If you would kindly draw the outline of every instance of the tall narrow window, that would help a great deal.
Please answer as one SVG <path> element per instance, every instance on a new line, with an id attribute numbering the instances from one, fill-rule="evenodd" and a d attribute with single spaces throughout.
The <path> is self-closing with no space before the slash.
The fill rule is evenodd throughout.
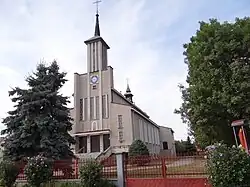
<path id="1" fill-rule="evenodd" d="M 102 52 L 102 70 L 106 70 L 107 68 L 107 50 L 103 45 Z"/>
<path id="2" fill-rule="evenodd" d="M 119 129 L 123 128 L 123 126 L 122 115 L 118 115 L 118 127 Z"/>
<path id="3" fill-rule="evenodd" d="M 107 94 L 106 97 L 106 117 L 109 118 L 109 98 Z"/>
<path id="4" fill-rule="evenodd" d="M 148 131 L 147 124 L 145 122 L 143 126 L 144 126 L 144 136 L 145 142 L 146 142 L 150 141 L 148 139 Z"/>
<path id="5" fill-rule="evenodd" d="M 80 99 L 80 111 L 79 109 L 80 115 L 80 121 L 84 120 L 83 119 L 83 99 Z"/>
<path id="6" fill-rule="evenodd" d="M 106 118 L 106 97 L 104 94 L 102 97 L 102 117 L 105 118 Z"/>
<path id="7" fill-rule="evenodd" d="M 94 119 L 94 97 L 91 97 L 90 100 L 90 118 L 91 120 Z"/>
<path id="8" fill-rule="evenodd" d="M 119 132 L 118 137 L 119 141 L 122 142 L 123 142 L 123 131 L 119 131 L 118 134 Z"/>
<path id="9" fill-rule="evenodd" d="M 96 98 L 96 119 L 99 119 L 100 112 L 99 107 L 99 96 L 96 96 L 95 100 Z"/>
<path id="10" fill-rule="evenodd" d="M 139 136 L 140 140 L 142 140 L 143 141 L 142 137 L 143 125 L 142 121 L 143 120 L 139 119 Z"/>
<path id="11" fill-rule="evenodd" d="M 100 70 L 99 69 L 99 63 L 98 54 L 99 56 L 98 52 L 99 46 L 98 48 L 98 43 L 96 43 L 96 71 Z"/>
<path id="12" fill-rule="evenodd" d="M 95 71 L 96 67 L 95 62 L 96 64 L 96 60 L 95 55 L 96 54 L 95 43 L 91 44 L 93 45 L 93 56 L 92 54 L 93 62 L 92 60 L 93 67 L 93 71 Z"/>
<path id="13" fill-rule="evenodd" d="M 152 143 L 151 128 L 151 125 L 148 125 L 147 123 L 148 129 L 148 130 L 149 143 Z"/>
<path id="14" fill-rule="evenodd" d="M 84 120 L 87 120 L 88 111 L 88 107 L 87 102 L 88 101 L 87 98 L 84 98 L 84 112 L 83 110 L 84 114 Z"/>

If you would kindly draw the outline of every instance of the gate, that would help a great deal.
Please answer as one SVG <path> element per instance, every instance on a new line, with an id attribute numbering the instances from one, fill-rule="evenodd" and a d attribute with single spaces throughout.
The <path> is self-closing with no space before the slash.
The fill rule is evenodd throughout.
<path id="1" fill-rule="evenodd" d="M 208 183 L 207 176 L 205 170 L 205 165 L 206 161 L 202 155 L 197 155 L 193 156 L 163 157 L 157 156 L 143 157 L 139 157 L 127 158 L 125 162 L 125 175 L 126 179 L 125 181 L 127 187 L 211 187 Z"/>

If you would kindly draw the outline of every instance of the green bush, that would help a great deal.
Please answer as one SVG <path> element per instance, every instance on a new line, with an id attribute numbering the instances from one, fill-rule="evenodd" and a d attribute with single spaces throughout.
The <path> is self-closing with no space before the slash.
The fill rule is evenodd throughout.
<path id="1" fill-rule="evenodd" d="M 147 156 L 149 155 L 149 151 L 146 145 L 140 140 L 135 140 L 131 145 L 129 148 L 129 156 Z"/>
<path id="2" fill-rule="evenodd" d="M 24 169 L 24 172 L 27 177 L 27 181 L 30 186 L 40 187 L 40 185 L 48 182 L 52 179 L 53 173 L 53 161 L 39 155 L 35 157 L 33 157 L 28 159 L 28 162 Z"/>
<path id="3" fill-rule="evenodd" d="M 88 160 L 80 169 L 80 178 L 83 186 L 86 187 L 115 187 L 115 185 L 107 180 L 106 179 L 102 179 L 102 169 L 103 169 L 102 165 L 98 162 L 94 160 Z"/>
<path id="4" fill-rule="evenodd" d="M 88 160 L 80 169 L 80 178 L 82 183 L 84 187 L 96 187 L 100 184 L 102 176 L 102 165 L 97 162 L 98 161 L 92 160 Z"/>
<path id="5" fill-rule="evenodd" d="M 250 183 L 250 158 L 249 156 L 243 149 L 234 147 L 228 147 L 227 145 L 221 144 L 217 144 L 213 150 L 209 152 L 208 157 L 207 168 L 209 176 L 209 179 L 213 187 L 228 187 L 241 185 L 248 184 Z"/>
<path id="6" fill-rule="evenodd" d="M 101 179 L 100 184 L 99 182 L 99 187 L 116 187 L 116 185 L 108 180 L 106 179 Z"/>
<path id="7" fill-rule="evenodd" d="M 0 162 L 0 185 L 3 186 L 8 187 L 12 187 L 14 184 L 19 173 L 19 169 L 16 165 L 16 164 L 10 161 L 5 160 Z"/>
<path id="8" fill-rule="evenodd" d="M 81 184 L 76 182 L 63 182 L 65 183 L 61 183 L 60 186 L 61 187 L 81 187 Z"/>

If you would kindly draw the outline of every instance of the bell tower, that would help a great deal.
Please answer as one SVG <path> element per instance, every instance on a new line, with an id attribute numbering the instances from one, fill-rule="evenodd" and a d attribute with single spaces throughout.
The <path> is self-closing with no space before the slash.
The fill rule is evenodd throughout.
<path id="1" fill-rule="evenodd" d="M 100 35 L 99 19 L 99 15 L 97 11 L 96 17 L 96 21 L 94 35 L 93 37 L 85 41 L 85 43 L 87 46 L 87 69 L 88 73 L 100 71 L 107 70 L 108 63 L 107 50 L 110 49 L 110 48 Z"/>

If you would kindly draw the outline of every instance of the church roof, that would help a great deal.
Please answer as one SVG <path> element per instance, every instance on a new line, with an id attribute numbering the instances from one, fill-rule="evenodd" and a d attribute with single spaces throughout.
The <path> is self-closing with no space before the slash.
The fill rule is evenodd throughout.
<path id="1" fill-rule="evenodd" d="M 146 112 L 145 112 L 133 103 L 129 101 L 129 100 L 125 98 L 123 94 L 122 94 L 114 88 L 112 88 L 113 91 L 127 102 L 136 110 L 140 113 L 145 117 L 155 124 L 152 120 L 149 119 L 150 118 L 149 115 L 148 116 Z"/>
<path id="2" fill-rule="evenodd" d="M 85 41 L 85 44 L 91 43 L 96 41 L 100 41 L 105 45 L 107 49 L 111 49 L 110 48 L 108 45 L 100 35 L 100 31 L 99 20 L 99 14 L 96 14 L 96 22 L 95 27 L 94 36 L 89 39 Z"/>
<path id="3" fill-rule="evenodd" d="M 96 14 L 96 19 L 95 32 L 94 36 L 100 36 L 100 32 L 99 21 L 99 14 Z"/>

